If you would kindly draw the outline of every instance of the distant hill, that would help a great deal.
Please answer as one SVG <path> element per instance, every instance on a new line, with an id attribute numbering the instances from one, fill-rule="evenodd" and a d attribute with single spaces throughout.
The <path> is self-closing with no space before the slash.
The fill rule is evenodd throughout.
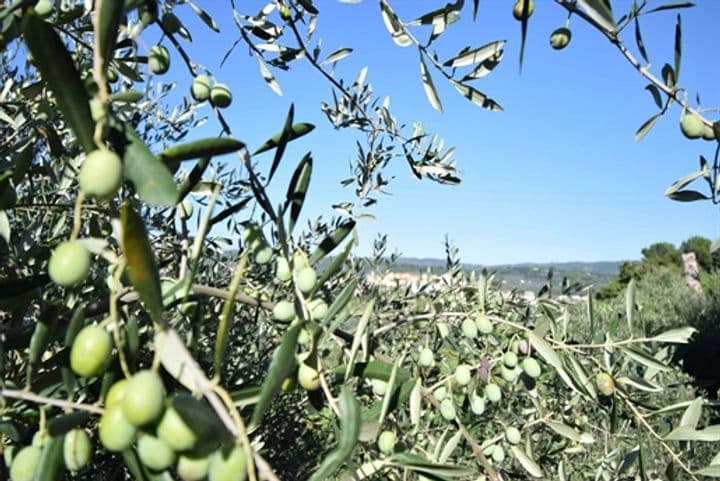
<path id="1" fill-rule="evenodd" d="M 585 285 L 592 284 L 595 289 L 608 282 L 618 274 L 620 262 L 611 261 L 601 261 L 599 262 L 567 262 L 545 263 L 527 263 L 504 265 L 484 265 L 463 263 L 463 270 L 480 272 L 483 268 L 496 273 L 496 277 L 502 284 L 504 288 L 511 289 L 516 288 L 522 290 L 537 290 L 545 284 L 549 269 L 553 268 L 553 281 L 555 285 L 559 285 L 565 276 L 571 282 L 578 282 Z M 417 272 L 430 270 L 436 273 L 443 273 L 446 264 L 444 259 L 401 257 L 397 262 L 392 270 L 396 272 Z"/>

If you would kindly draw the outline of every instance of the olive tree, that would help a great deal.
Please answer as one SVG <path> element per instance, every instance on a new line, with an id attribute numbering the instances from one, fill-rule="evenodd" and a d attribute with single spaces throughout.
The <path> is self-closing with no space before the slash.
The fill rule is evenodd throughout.
<path id="1" fill-rule="evenodd" d="M 587 321 L 580 326 L 549 281 L 536 303 L 499 291 L 490 272 L 471 276 L 462 271 L 456 248 L 446 245 L 447 273 L 412 286 L 391 288 L 369 281 L 368 272 L 386 272 L 390 262 L 382 236 L 367 259 L 353 255 L 355 223 L 387 183 L 382 170 L 399 157 L 417 177 L 448 184 L 460 182 L 451 147 L 416 124 L 408 130 L 375 95 L 363 67 L 352 81 L 338 78 L 327 66 L 347 58 L 348 48 L 325 53 L 312 34 L 324 15 L 312 0 L 274 1 L 250 14 L 240 2 L 228 2 L 240 38 L 233 48 L 248 47 L 271 91 L 281 89 L 272 71 L 306 61 L 333 90 L 332 99 L 320 106 L 333 128 L 356 129 L 361 139 L 348 186 L 355 187 L 356 201 L 336 205 L 343 215 L 299 225 L 315 168 L 311 152 L 294 161 L 285 158 L 287 145 L 312 135 L 313 125 L 296 120 L 293 106 L 262 145 L 252 149 L 237 136 L 223 110 L 232 103 L 232 86 L 189 56 L 183 44 L 193 36 L 182 20 L 195 14 L 212 30 L 217 23 L 195 2 L 150 0 L 63 2 L 16 0 L 0 7 L 3 85 L 0 91 L 0 208 L 2 324 L 0 328 L 0 432 L 7 473 L 15 481 L 39 479 L 265 480 L 288 479 L 480 479 L 660 477 L 718 475 L 718 462 L 696 445 L 719 439 L 716 425 L 708 425 L 708 403 L 685 386 L 682 374 L 671 363 L 674 344 L 687 342 L 694 330 L 682 327 L 662 333 L 636 321 L 633 289 L 628 290 L 625 317 L 599 325 L 589 299 Z M 409 21 L 399 18 L 389 1 L 381 0 L 379 13 L 396 45 L 418 49 L 424 91 L 433 108 L 443 109 L 432 75 L 439 76 L 490 115 L 503 108 L 472 84 L 502 62 L 504 41 L 491 40 L 453 55 L 437 54 L 429 49 L 463 15 L 474 17 L 479 3 L 453 2 Z M 639 27 L 642 16 L 688 5 L 653 6 L 641 1 L 617 20 L 606 0 L 543 4 L 568 11 L 568 25 L 550 33 L 551 45 L 558 50 L 571 42 L 570 19 L 607 38 L 646 80 L 660 111 L 637 132 L 640 137 L 675 103 L 683 108 L 682 132 L 689 137 L 718 137 L 718 128 L 688 103 L 676 82 L 682 44 L 678 20 L 675 65 L 666 64 L 658 77 L 636 59 L 622 40 L 625 28 L 634 28 L 640 54 L 646 60 Z M 701 171 L 674 184 L 668 195 L 679 200 L 716 199 L 684 188 L 701 177 L 714 186 L 718 167 L 704 162 Z M 172 61 L 183 63 L 191 88 L 180 100 L 172 101 L 174 85 L 161 79 Z M 522 0 L 507 10 L 521 27 L 521 44 L 536 5 Z M 280 168 L 293 171 L 284 196 L 272 197 L 267 188 Z M 211 111 L 220 135 L 199 139 L 193 134 L 203 120 L 202 108 Z M 160 43 L 147 47 L 145 35 L 159 36 Z"/>

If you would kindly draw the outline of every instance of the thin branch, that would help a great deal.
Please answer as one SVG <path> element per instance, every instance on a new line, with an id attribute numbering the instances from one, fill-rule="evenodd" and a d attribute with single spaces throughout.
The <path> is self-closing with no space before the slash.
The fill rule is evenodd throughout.
<path id="1" fill-rule="evenodd" d="M 32 402 L 38 404 L 56 406 L 68 410 L 80 410 L 90 412 L 96 414 L 103 414 L 104 410 L 98 406 L 87 404 L 55 399 L 39 395 L 26 390 L 22 390 L 0 389 L 0 397 L 16 399 Z"/>

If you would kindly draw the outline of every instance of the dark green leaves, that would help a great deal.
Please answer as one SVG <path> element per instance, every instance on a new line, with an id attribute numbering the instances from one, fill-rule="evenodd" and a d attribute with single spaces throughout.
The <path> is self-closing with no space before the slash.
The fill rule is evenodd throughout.
<path id="1" fill-rule="evenodd" d="M 161 159 L 166 162 L 176 162 L 203 157 L 222 155 L 234 152 L 243 148 L 245 144 L 238 140 L 230 138 L 208 138 L 173 146 L 166 149 L 160 154 Z"/>
<path id="2" fill-rule="evenodd" d="M 290 217 L 288 225 L 288 233 L 291 234 L 296 223 L 303 205 L 307 192 L 312 172 L 312 165 L 313 163 L 311 155 L 308 153 L 302 158 L 293 175 L 289 184 L 286 196 L 286 203 L 290 208 Z"/>
<path id="3" fill-rule="evenodd" d="M 25 40 L 44 81 L 55 96 L 59 108 L 66 120 L 73 130 L 85 152 L 89 152 L 96 149 L 93 139 L 94 126 L 89 107 L 89 97 L 70 56 L 60 38 L 50 25 L 33 13 L 27 13 L 23 19 L 22 29 Z"/>
<path id="4" fill-rule="evenodd" d="M 162 206 L 172 206 L 176 204 L 178 199 L 178 191 L 170 172 L 163 162 L 152 153 L 133 128 L 128 125 L 124 125 L 124 133 L 127 141 L 123 155 L 123 175 L 134 184 L 138 194 L 147 204 Z"/>
<path id="5" fill-rule="evenodd" d="M 309 260 L 310 264 L 315 264 L 326 256 L 342 243 L 345 238 L 351 233 L 355 226 L 355 220 L 348 220 L 340 225 L 326 237 L 311 255 Z"/>
<path id="6" fill-rule="evenodd" d="M 605 31 L 612 33 L 616 31 L 617 27 L 615 22 L 613 16 L 609 0 L 578 0 L 578 4 L 582 6 L 589 18 Z"/>
<path id="7" fill-rule="evenodd" d="M 498 41 L 494 41 L 480 47 L 470 50 L 464 50 L 454 57 L 444 63 L 445 66 L 454 67 L 461 67 L 481 63 L 494 56 L 503 50 L 505 44 L 505 40 L 500 40 Z"/>
<path id="8" fill-rule="evenodd" d="M 95 46 L 96 52 L 100 56 L 95 58 L 101 63 L 94 65 L 94 67 L 104 72 L 107 68 L 109 62 L 112 57 L 119 29 L 120 21 L 124 7 L 124 3 L 116 0 L 96 0 L 95 5 L 96 12 L 95 19 Z"/>
<path id="9" fill-rule="evenodd" d="M 467 85 L 453 80 L 451 81 L 456 90 L 469 100 L 480 107 L 494 111 L 501 111 L 504 109 L 498 103 L 483 93 L 473 87 Z"/>
<path id="10" fill-rule="evenodd" d="M 121 245 L 126 258 L 129 278 L 133 286 L 137 291 L 148 312 L 155 323 L 162 324 L 163 302 L 158 271 L 153 253 L 142 218 L 133 209 L 127 201 L 121 208 L 121 222 L 122 230 Z"/>
<path id="11" fill-rule="evenodd" d="M 293 125 L 287 141 L 291 141 L 303 136 L 312 131 L 316 127 L 312 124 L 306 123 L 299 123 Z M 278 133 L 272 137 L 256 150 L 253 155 L 259 154 L 275 148 L 279 145 L 282 133 Z"/>
<path id="12" fill-rule="evenodd" d="M 361 416 L 360 405 L 352 392 L 349 388 L 342 386 L 338 402 L 340 413 L 340 419 L 341 429 L 338 435 L 339 439 L 335 449 L 326 457 L 318 468 L 309 479 L 309 481 L 323 481 L 330 478 L 330 475 L 349 458 L 357 442 L 360 430 Z"/>
<path id="13" fill-rule="evenodd" d="M 298 335 L 300 331 L 303 327 L 303 323 L 298 323 L 293 325 L 285 332 L 279 345 L 274 353 L 263 384 L 260 392 L 259 399 L 254 409 L 250 424 L 256 426 L 260 422 L 265 411 L 269 406 L 272 399 L 279 391 L 284 380 L 292 374 L 296 368 L 295 351 Z"/>
<path id="14" fill-rule="evenodd" d="M 54 481 L 61 479 L 64 468 L 63 461 L 63 436 L 48 436 L 45 440 L 40 458 L 35 472 L 34 481 Z"/>

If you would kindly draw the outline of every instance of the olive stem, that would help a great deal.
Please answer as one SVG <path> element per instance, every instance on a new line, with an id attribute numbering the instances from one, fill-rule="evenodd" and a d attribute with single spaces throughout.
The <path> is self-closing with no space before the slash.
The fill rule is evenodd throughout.
<path id="1" fill-rule="evenodd" d="M 248 255 L 247 249 L 242 254 L 239 259 L 228 290 L 229 295 L 224 303 L 219 322 L 216 335 L 214 369 L 216 378 L 221 379 L 222 363 L 228 342 L 228 335 L 230 327 L 231 317 L 237 294 L 241 282 L 245 275 L 247 269 Z"/>
<path id="2" fill-rule="evenodd" d="M 26 390 L 22 390 L 0 389 L 0 397 L 23 400 L 39 404 L 51 405 L 66 409 L 82 410 L 97 414 L 101 414 L 105 411 L 101 408 L 93 405 L 55 399 L 38 395 Z"/>
<path id="3" fill-rule="evenodd" d="M 85 197 L 83 192 L 79 191 L 76 199 L 74 211 L 73 222 L 73 229 L 71 233 L 70 240 L 76 240 L 80 233 L 82 226 L 82 213 L 84 198 Z"/>
<path id="4" fill-rule="evenodd" d="M 121 259 L 118 264 L 113 276 L 113 281 L 109 299 L 109 315 L 108 320 L 111 324 L 113 339 L 115 343 L 122 372 L 126 378 L 130 378 L 132 374 L 130 372 L 120 338 L 117 303 L 120 293 L 117 287 L 121 285 L 121 279 L 125 266 L 125 260 Z"/>
<path id="5" fill-rule="evenodd" d="M 251 481 L 258 481 L 255 474 L 253 450 L 252 450 L 248 436 L 246 427 L 239 413 L 230 396 L 225 389 L 218 384 L 216 382 L 213 386 L 213 390 L 221 399 L 233 418 L 238 431 L 238 436 L 242 443 L 244 452 L 248 462 L 248 474 Z M 218 381 L 217 374 L 214 380 Z"/>

